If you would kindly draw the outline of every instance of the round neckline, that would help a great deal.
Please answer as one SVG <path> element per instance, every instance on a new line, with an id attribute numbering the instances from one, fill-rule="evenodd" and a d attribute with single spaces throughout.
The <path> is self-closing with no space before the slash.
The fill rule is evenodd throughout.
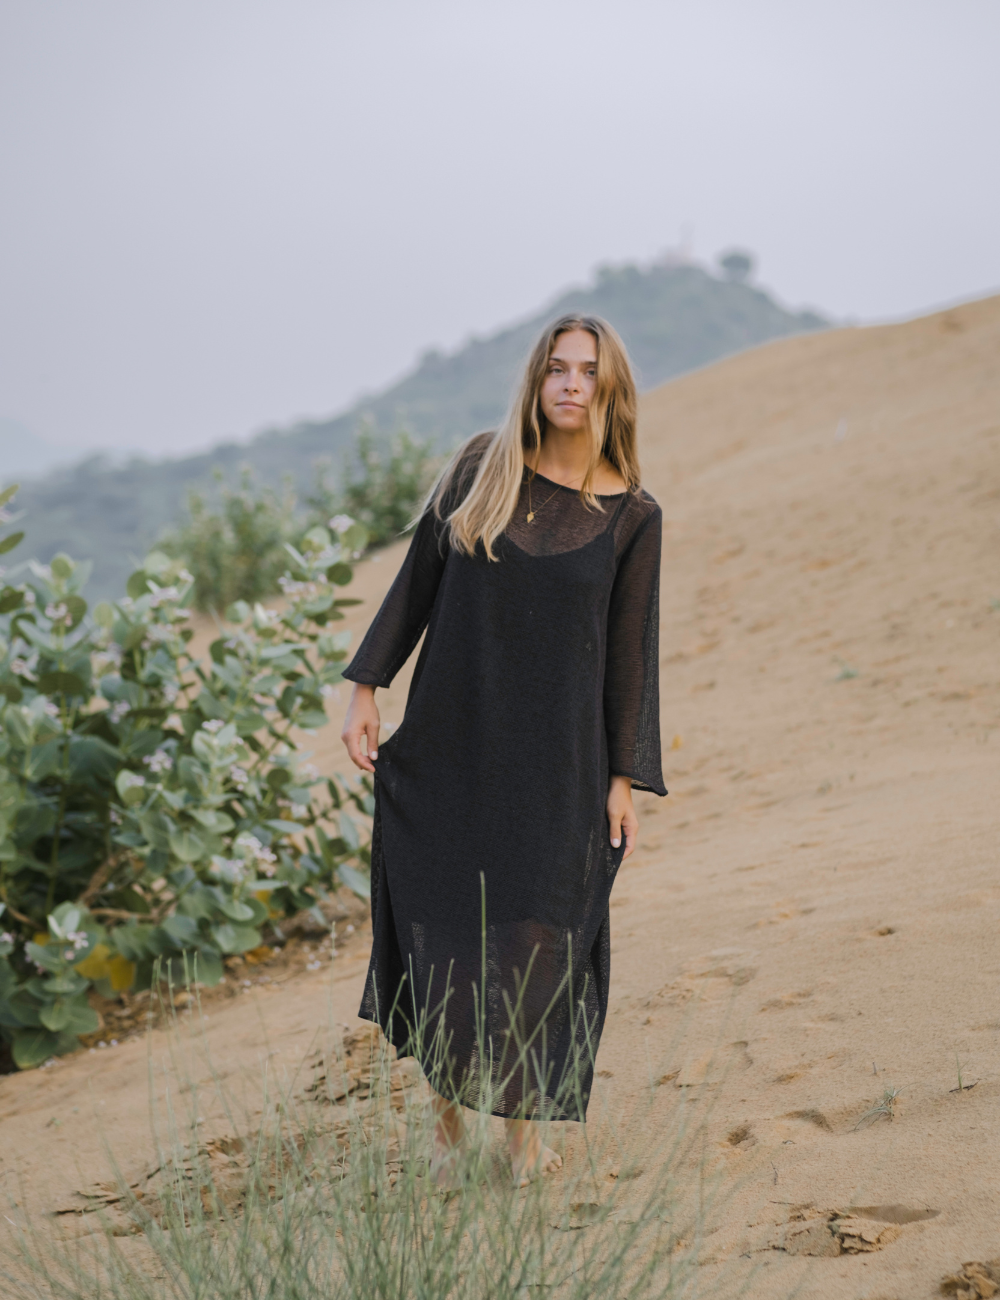
<path id="1" fill-rule="evenodd" d="M 550 479 L 536 471 L 533 477 L 556 488 L 560 488 L 578 495 L 579 489 L 573 488 Z M 593 494 L 603 500 L 618 499 L 628 495 L 628 489 L 619 493 L 611 493 L 607 494 L 597 493 Z M 529 467 L 525 466 L 526 471 Z"/>

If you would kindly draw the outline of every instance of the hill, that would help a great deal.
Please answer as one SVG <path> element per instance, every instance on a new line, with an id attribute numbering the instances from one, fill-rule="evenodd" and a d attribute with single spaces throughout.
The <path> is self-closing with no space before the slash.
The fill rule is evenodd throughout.
<path id="1" fill-rule="evenodd" d="M 578 1125 L 555 1126 L 567 1173 L 586 1167 L 611 1127 L 622 1154 L 594 1191 L 607 1204 L 620 1167 L 640 1200 L 658 1176 L 648 1156 L 679 1113 L 693 1135 L 676 1179 L 707 1205 L 705 1224 L 677 1215 L 676 1251 L 698 1294 L 815 1300 L 929 1296 L 964 1262 L 998 1255 L 993 1184 L 998 1148 L 997 755 L 1000 738 L 1000 576 L 996 565 L 1000 475 L 1000 297 L 907 323 L 782 340 L 668 384 L 644 396 L 639 413 L 644 480 L 665 511 L 661 605 L 661 724 L 669 799 L 638 795 L 639 847 L 616 880 L 611 904 L 612 990 L 587 1136 Z M 185 1054 L 159 1029 L 108 1052 L 61 1057 L 50 1070 L 4 1079 L 5 1159 L 25 1191 L 20 1210 L 64 1243 L 89 1230 L 73 1215 L 42 1219 L 74 1187 L 113 1176 L 99 1108 L 115 1106 L 111 1149 L 128 1171 L 150 1162 L 150 1061 L 157 1063 L 156 1096 L 198 1089 L 199 1141 L 228 1149 L 241 1108 L 224 1104 L 219 1079 L 242 1099 L 281 1073 L 304 1109 L 316 1059 L 338 1023 L 355 1024 L 372 932 L 359 925 L 322 970 L 306 943 L 204 996 L 206 1016 Z M 404 542 L 360 564 L 350 594 L 364 598 L 347 625 L 359 637 L 402 561 Z M 349 766 L 337 737 L 347 692 L 316 739 L 313 759 L 323 771 Z M 383 722 L 400 723 L 414 658 L 379 698 Z M 870 1238 L 843 1251 L 827 1220 L 851 1211 Z M 120 1237 L 151 1270 L 162 1268 L 162 1246 L 134 1233 Z M 900 1089 L 891 1118 L 861 1119 L 887 1089 Z M 66 1184 L 66 1132 L 87 1181 Z M 555 1176 L 552 1202 L 561 1207 L 565 1175 Z M 0 1225 L 12 1252 L 18 1226 Z M 200 645 L 215 634 L 203 620 Z M 638 1100 L 651 1087 L 653 1110 Z"/>
<path id="2" fill-rule="evenodd" d="M 555 316 L 569 311 L 603 315 L 621 332 L 634 359 L 642 388 L 648 389 L 670 377 L 775 337 L 821 328 L 828 323 L 814 312 L 790 313 L 761 290 L 739 280 L 716 277 L 694 264 L 643 269 L 632 266 L 600 269 L 592 286 L 572 290 L 523 322 L 481 340 L 472 340 L 452 354 L 426 353 L 411 375 L 335 418 L 262 433 L 248 443 L 222 444 L 203 454 L 156 462 L 134 459 L 118 467 L 97 456 L 27 484 L 20 497 L 30 554 L 46 561 L 59 550 L 96 562 L 89 594 L 105 596 L 119 593 L 134 562 L 178 515 L 190 488 L 210 485 L 215 468 L 232 480 L 242 466 L 251 466 L 262 480 L 278 483 L 287 473 L 301 489 L 307 487 L 317 461 L 331 457 L 337 466 L 364 418 L 384 435 L 403 427 L 443 448 L 480 429 L 494 425 L 503 412 L 517 370 L 540 327 Z"/>

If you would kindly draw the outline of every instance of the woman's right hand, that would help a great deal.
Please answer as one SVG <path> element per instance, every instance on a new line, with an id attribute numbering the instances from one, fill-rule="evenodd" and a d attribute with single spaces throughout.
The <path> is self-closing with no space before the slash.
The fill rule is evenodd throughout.
<path id="1" fill-rule="evenodd" d="M 341 735 L 351 760 L 358 768 L 371 773 L 376 772 L 372 760 L 377 759 L 380 718 L 374 695 L 374 687 L 355 683 Z"/>

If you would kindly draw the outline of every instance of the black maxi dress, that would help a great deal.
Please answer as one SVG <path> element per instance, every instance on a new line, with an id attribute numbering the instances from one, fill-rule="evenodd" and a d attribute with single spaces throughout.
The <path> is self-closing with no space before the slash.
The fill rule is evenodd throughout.
<path id="1" fill-rule="evenodd" d="M 506 1116 L 585 1120 L 596 1052 L 607 1009 L 610 970 L 609 895 L 625 847 L 612 848 L 606 806 L 610 774 L 628 776 L 635 788 L 666 794 L 661 775 L 658 688 L 658 596 L 661 538 L 661 509 L 645 491 L 600 497 L 601 511 L 587 506 L 573 490 L 536 475 L 530 489 L 536 518 L 529 524 L 526 482 L 513 519 L 497 545 L 497 561 L 451 549 L 445 526 L 430 512 L 419 523 L 402 567 L 344 676 L 355 682 L 387 687 L 425 633 L 400 727 L 378 746 L 372 850 L 373 949 L 360 1015 L 378 1023 L 401 1055 L 417 1054 L 432 1085 L 444 1096 Z M 457 481 L 468 483 L 485 442 L 472 440 Z"/>

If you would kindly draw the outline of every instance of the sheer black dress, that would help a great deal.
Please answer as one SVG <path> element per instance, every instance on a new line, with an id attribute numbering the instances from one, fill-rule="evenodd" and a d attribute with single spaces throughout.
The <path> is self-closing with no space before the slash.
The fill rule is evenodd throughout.
<path id="1" fill-rule="evenodd" d="M 609 895 L 625 846 L 611 847 L 606 805 L 610 774 L 628 776 L 635 788 L 662 794 L 658 698 L 658 592 L 661 542 L 661 510 L 645 491 L 600 497 L 602 510 L 587 507 L 576 492 L 537 475 L 530 486 L 535 519 L 528 523 L 527 484 L 493 561 L 451 549 L 445 526 L 429 512 L 418 524 L 408 555 L 344 677 L 379 688 L 389 685 L 426 630 L 401 727 L 379 745 L 372 852 L 373 949 L 360 1015 L 379 1023 L 400 1054 L 416 1054 L 440 1094 L 508 1116 L 584 1119 L 609 993 Z M 484 442 L 470 442 L 465 468 L 473 468 Z"/>

